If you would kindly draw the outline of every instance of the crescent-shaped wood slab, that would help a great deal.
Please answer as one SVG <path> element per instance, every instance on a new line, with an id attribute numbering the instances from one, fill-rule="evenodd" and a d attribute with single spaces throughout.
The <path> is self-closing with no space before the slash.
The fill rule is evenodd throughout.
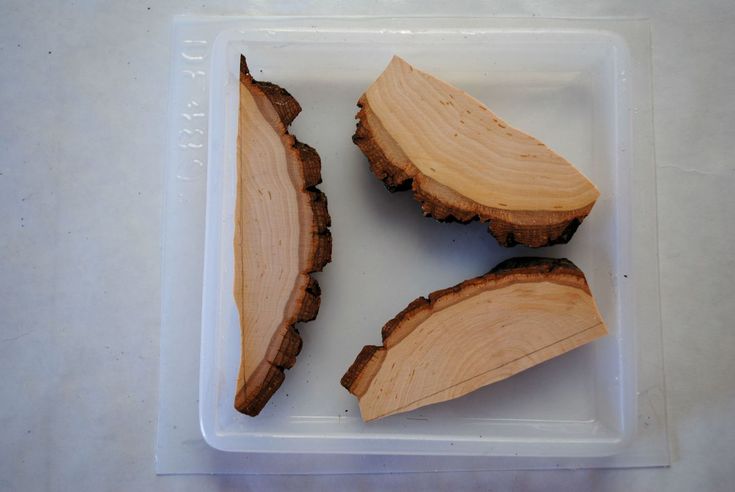
<path id="1" fill-rule="evenodd" d="M 340 383 L 358 398 L 362 419 L 369 421 L 462 396 L 484 386 L 504 379 L 607 334 L 607 330 L 582 272 L 567 259 L 517 258 L 502 263 L 486 275 L 468 280 L 454 287 L 431 293 L 428 298 L 419 297 L 382 328 L 383 346 L 364 346 Z"/>
<path id="2" fill-rule="evenodd" d="M 250 74 L 245 59 L 241 56 L 237 150 L 237 195 L 235 217 L 234 252 L 235 264 L 234 295 L 239 312 L 242 340 L 241 362 L 236 390 L 235 409 L 252 417 L 258 414 L 284 380 L 284 369 L 292 367 L 303 343 L 293 324 L 300 321 L 310 321 L 316 317 L 320 303 L 320 286 L 309 274 L 320 270 L 331 260 L 331 236 L 328 229 L 330 222 L 325 195 L 315 187 L 321 181 L 319 156 L 314 149 L 298 141 L 287 132 L 287 127 L 301 110 L 299 104 L 287 91 L 272 83 L 255 81 Z"/>
<path id="3" fill-rule="evenodd" d="M 477 220 L 489 223 L 489 231 L 504 247 L 519 244 L 538 247 L 567 242 L 590 211 L 599 195 L 597 188 L 569 162 L 535 138 L 511 126 L 467 93 L 413 67 L 399 57 L 394 57 L 386 69 L 359 99 L 358 125 L 353 140 L 368 158 L 373 172 L 392 191 L 411 188 L 425 215 L 444 221 L 467 222 Z"/>

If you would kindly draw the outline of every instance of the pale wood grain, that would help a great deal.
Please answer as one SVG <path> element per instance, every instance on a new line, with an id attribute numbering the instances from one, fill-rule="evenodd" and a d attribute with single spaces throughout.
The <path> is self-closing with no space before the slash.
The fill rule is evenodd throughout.
<path id="1" fill-rule="evenodd" d="M 342 384 L 358 398 L 363 419 L 368 421 L 462 396 L 479 388 L 506 378 L 605 335 L 607 330 L 581 271 L 568 261 L 532 258 L 511 260 L 484 276 L 469 280 L 455 287 L 433 293 L 427 299 L 419 298 L 383 328 L 383 347 L 366 346 L 343 378 Z"/>
<path id="2" fill-rule="evenodd" d="M 315 186 L 320 180 L 320 161 L 316 152 L 287 133 L 286 128 L 301 109 L 297 102 L 284 90 L 273 84 L 252 80 L 243 57 L 241 65 L 237 151 L 237 191 L 234 240 L 235 264 L 234 295 L 239 313 L 242 336 L 240 369 L 234 406 L 243 413 L 256 416 L 283 381 L 283 370 L 292 366 L 301 347 L 301 340 L 293 325 L 299 321 L 308 321 L 316 316 L 319 305 L 319 286 L 309 273 L 320 270 L 331 257 L 331 240 L 327 227 L 329 223 L 325 197 Z"/>
<path id="3" fill-rule="evenodd" d="M 353 139 L 370 160 L 372 170 L 391 189 L 412 188 L 425 213 L 440 220 L 458 220 L 462 222 L 478 219 L 489 223 L 489 229 L 502 245 L 524 244 L 534 247 L 566 242 L 570 239 L 579 224 L 589 213 L 599 195 L 597 188 L 568 161 L 535 138 L 513 127 L 472 96 L 410 65 L 399 57 L 394 57 L 386 69 L 359 99 L 358 128 Z"/>

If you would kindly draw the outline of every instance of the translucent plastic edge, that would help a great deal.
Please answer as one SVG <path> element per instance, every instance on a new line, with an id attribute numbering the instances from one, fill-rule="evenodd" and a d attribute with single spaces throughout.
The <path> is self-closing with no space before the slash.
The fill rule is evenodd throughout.
<path id="1" fill-rule="evenodd" d="M 650 116 L 642 123 L 640 116 L 636 120 L 636 126 L 643 127 L 643 130 L 653 142 L 653 117 L 651 84 L 652 80 L 650 60 L 650 26 L 645 18 L 630 18 L 586 19 L 552 18 L 542 19 L 514 18 L 523 23 L 540 22 L 569 21 L 575 23 L 613 22 L 627 23 L 644 21 L 648 25 L 647 56 L 644 56 L 642 65 L 648 70 L 642 78 L 648 80 L 647 84 L 637 84 L 639 89 L 643 87 L 647 95 L 643 100 L 649 102 L 644 109 Z M 166 255 L 169 232 L 167 217 L 171 199 L 170 187 L 171 175 L 171 166 L 167 165 L 163 171 L 165 188 L 162 199 L 162 233 L 161 260 L 162 268 L 161 273 L 162 285 L 164 285 L 169 267 L 166 261 Z M 241 22 L 249 19 L 241 17 L 237 18 L 218 16 L 199 16 L 184 15 L 175 17 L 174 26 L 185 27 L 186 24 L 206 24 L 206 23 L 231 25 L 236 22 Z M 653 144 L 651 144 L 650 158 L 643 160 L 648 160 L 652 172 L 653 180 L 650 185 L 650 199 L 653 203 L 653 217 L 654 227 L 648 231 L 653 237 L 656 251 L 653 256 L 658 260 L 657 223 L 655 185 L 655 161 Z M 658 341 L 657 346 L 653 347 L 663 364 L 663 357 L 661 340 L 660 291 L 659 293 L 660 274 L 657 260 L 653 265 L 655 272 L 656 310 L 657 326 L 648 330 L 655 329 Z M 527 461 L 531 466 L 510 466 L 506 463 L 499 468 L 491 467 L 484 469 L 535 469 L 560 468 L 559 464 L 549 467 Z M 257 20 L 312 19 L 316 18 L 307 16 L 274 16 L 270 17 L 258 17 Z M 665 459 L 652 458 L 650 463 L 641 466 L 665 466 L 669 464 L 668 448 L 667 444 L 667 455 Z M 336 17 L 325 16 L 318 18 L 329 19 L 348 19 L 371 20 L 367 16 Z M 162 333 L 165 329 L 166 296 L 162 295 Z M 172 473 L 166 466 L 162 467 L 157 454 L 156 459 L 158 474 Z M 169 102 L 169 122 L 173 127 L 172 104 L 175 95 L 172 90 Z M 173 131 L 169 131 L 169 142 L 168 161 L 172 161 Z M 587 467 L 608 467 L 616 465 L 597 464 L 583 465 L 571 465 L 572 468 Z M 640 147 L 642 138 L 638 136 L 634 141 L 634 147 Z M 164 411 L 163 402 L 159 400 L 159 418 Z M 159 373 L 159 381 L 163 386 L 164 372 L 162 369 Z M 158 448 L 161 448 L 161 432 L 159 426 L 158 435 Z M 418 20 L 424 18 L 412 16 L 403 19 L 410 20 Z M 170 76 L 173 87 L 175 80 L 173 68 Z M 444 20 L 457 21 L 463 18 L 451 17 Z M 161 365 L 164 363 L 164 346 L 162 350 Z M 172 49 L 172 58 L 177 47 L 174 42 Z M 395 17 L 377 17 L 373 19 L 389 18 L 395 20 Z M 657 378 L 664 382 L 664 375 L 662 374 Z M 497 21 L 497 18 L 485 18 L 490 21 Z M 666 411 L 665 392 L 663 410 Z M 666 417 L 664 413 L 664 431 L 666 427 Z M 513 20 L 513 18 L 505 17 L 503 21 Z M 629 463 L 622 466 L 638 466 Z M 663 440 L 668 442 L 664 432 Z M 640 100 L 640 91 L 636 91 Z M 242 474 L 241 470 L 233 473 Z M 175 42 L 175 34 L 171 37 Z M 192 473 L 203 473 L 196 471 Z M 430 16 L 427 18 L 436 19 Z"/>

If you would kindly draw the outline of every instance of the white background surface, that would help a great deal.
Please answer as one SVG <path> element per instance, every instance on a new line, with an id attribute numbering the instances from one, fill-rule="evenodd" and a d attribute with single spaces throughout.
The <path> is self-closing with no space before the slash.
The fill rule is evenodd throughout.
<path id="1" fill-rule="evenodd" d="M 730 423 L 735 412 L 735 302 L 735 260 L 729 246 L 734 243 L 735 165 L 730 148 L 735 136 L 735 33 L 735 6 L 732 1 L 682 2 L 498 2 L 488 5 L 471 2 L 371 2 L 364 7 L 340 2 L 201 2 L 94 2 L 0 2 L 0 54 L 5 68 L 0 79 L 0 366 L 0 422 L 4 431 L 0 446 L 0 490 L 138 490 L 359 489 L 475 489 L 669 490 L 733 490 L 735 429 Z M 671 469 L 587 471 L 449 473 L 436 475 L 317 477 L 155 477 L 153 459 L 157 395 L 160 264 L 160 210 L 167 116 L 171 15 L 184 13 L 467 14 L 574 17 L 595 16 L 649 16 L 652 20 L 655 131 L 657 148 L 662 309 L 672 463 Z"/>

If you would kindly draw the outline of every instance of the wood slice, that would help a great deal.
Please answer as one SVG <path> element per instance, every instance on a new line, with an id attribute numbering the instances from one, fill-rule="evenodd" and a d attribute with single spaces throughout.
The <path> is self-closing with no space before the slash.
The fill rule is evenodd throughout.
<path id="1" fill-rule="evenodd" d="M 504 379 L 607 334 L 607 330 L 582 272 L 567 259 L 519 258 L 503 262 L 487 274 L 417 299 L 382 328 L 383 346 L 364 346 L 340 383 L 358 398 L 362 419 L 368 421 L 459 397 L 487 385 Z"/>
<path id="2" fill-rule="evenodd" d="M 283 370 L 293 366 L 302 344 L 294 323 L 315 319 L 320 305 L 320 290 L 317 282 L 309 274 L 321 270 L 331 259 L 331 236 L 328 229 L 330 222 L 325 195 L 315 187 L 321 180 L 321 160 L 314 149 L 296 140 L 286 129 L 301 109 L 298 103 L 287 91 L 272 83 L 255 81 L 250 74 L 245 59 L 241 56 L 237 150 L 237 191 L 234 244 L 235 271 L 234 294 L 239 313 L 242 338 L 241 364 L 237 384 L 235 407 L 240 412 L 253 416 L 257 415 L 285 378 Z"/>
<path id="3" fill-rule="evenodd" d="M 358 125 L 353 140 L 368 158 L 373 172 L 392 191 L 411 188 L 425 215 L 444 221 L 468 222 L 474 220 L 489 222 L 489 232 L 504 246 L 520 244 L 536 247 L 568 242 L 599 196 L 597 188 L 569 162 L 535 138 L 511 126 L 470 95 L 410 65 L 399 57 L 394 57 L 386 69 L 359 99 Z"/>

